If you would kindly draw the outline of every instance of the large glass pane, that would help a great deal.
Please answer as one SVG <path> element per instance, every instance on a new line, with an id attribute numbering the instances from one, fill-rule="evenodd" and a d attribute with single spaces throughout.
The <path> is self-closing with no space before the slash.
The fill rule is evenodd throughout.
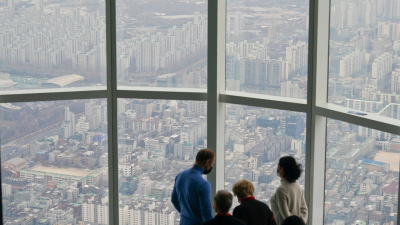
<path id="1" fill-rule="evenodd" d="M 119 214 L 120 224 L 179 224 L 180 216 L 171 203 L 171 197 L 176 175 L 182 171 L 193 166 L 197 152 L 207 146 L 207 103 L 202 101 L 153 100 L 141 99 L 118 99 L 118 159 L 119 181 Z"/>
<path id="2" fill-rule="evenodd" d="M 399 65 L 400 47 L 399 43 L 400 34 L 398 29 L 400 25 L 399 21 L 400 17 L 399 4 L 397 0 L 384 0 L 380 1 L 370 0 L 357 1 L 349 0 L 331 0 L 330 36 L 329 73 L 329 102 L 332 103 L 368 113 L 375 113 L 384 116 L 396 119 L 400 119 L 400 110 L 398 110 L 400 99 L 400 81 L 399 77 L 400 71 Z"/>
<path id="3" fill-rule="evenodd" d="M 106 84 L 106 42 L 105 13 L 105 0 L 67 1 L 55 1 L 35 0 L 31 1 L 9 0 L 0 1 L 0 91 L 18 89 L 58 88 L 86 86 L 101 86 Z"/>
<path id="4" fill-rule="evenodd" d="M 185 1 L 151 0 L 143 1 L 117 0 L 117 45 L 118 85 L 133 86 L 187 88 L 206 88 L 207 80 L 206 68 L 207 62 L 207 1 Z"/>
<path id="5" fill-rule="evenodd" d="M 226 47 L 226 89 L 232 91 L 239 91 L 293 98 L 306 99 L 308 48 L 308 22 L 309 0 L 291 1 L 255 0 L 251 1 L 227 0 L 227 6 Z"/>
<path id="6" fill-rule="evenodd" d="M 398 194 L 400 154 L 400 140 L 398 136 L 376 130 L 331 119 L 330 118 L 327 123 L 326 171 L 325 184 L 325 224 L 330 225 L 364 224 L 383 225 L 392 225 L 397 224 L 398 200 Z"/>
<path id="7" fill-rule="evenodd" d="M 231 191 L 235 182 L 239 180 L 246 179 L 252 182 L 255 188 L 255 198 L 269 205 L 269 199 L 280 185 L 280 179 L 276 174 L 278 161 L 281 156 L 290 155 L 296 158 L 297 161 L 303 165 L 303 171 L 305 167 L 306 123 L 306 114 L 297 112 L 286 111 L 238 105 L 231 104 L 227 104 L 225 140 L 225 189 Z M 304 187 L 304 172 L 298 182 Z M 232 209 L 238 205 L 237 198 L 234 198 Z"/>
<path id="8" fill-rule="evenodd" d="M 108 183 L 107 106 L 105 98 L 97 100 L 77 100 L 50 102 L 41 102 L 6 104 L 0 104 L 1 165 L 2 198 L 3 224 L 39 224 L 43 225 L 60 224 L 108 224 Z"/>

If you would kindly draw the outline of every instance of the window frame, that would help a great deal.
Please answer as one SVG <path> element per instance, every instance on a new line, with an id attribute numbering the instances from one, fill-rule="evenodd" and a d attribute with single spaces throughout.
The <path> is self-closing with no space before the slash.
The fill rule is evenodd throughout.
<path id="1" fill-rule="evenodd" d="M 307 114 L 306 139 L 306 152 L 305 191 L 306 199 L 309 209 L 309 224 L 319 225 L 324 223 L 324 211 L 325 183 L 325 166 L 326 134 L 327 117 L 393 134 L 400 135 L 400 120 L 374 115 L 360 116 L 347 113 L 347 108 L 328 103 L 328 71 L 330 15 L 330 0 L 309 0 L 309 18 L 308 73 L 307 100 L 231 91 L 225 90 L 225 65 L 227 0 L 208 0 L 208 41 L 207 64 L 208 80 L 207 89 L 169 88 L 143 88 L 137 87 L 117 86 L 116 7 L 116 0 L 105 0 L 106 12 L 107 79 L 107 86 L 97 87 L 83 87 L 52 89 L 18 90 L 0 92 L 0 103 L 47 101 L 82 99 L 107 98 L 108 121 L 109 199 L 109 224 L 119 224 L 118 161 L 117 98 L 126 98 L 207 101 L 207 136 L 208 145 L 216 154 L 215 170 L 207 176 L 212 186 L 212 196 L 220 189 L 224 189 L 225 173 L 225 104 L 229 103 L 267 108 L 302 112 Z M 3 211 L 1 210 L 1 221 L 3 221 Z M 400 221 L 400 213 L 397 220 Z"/>

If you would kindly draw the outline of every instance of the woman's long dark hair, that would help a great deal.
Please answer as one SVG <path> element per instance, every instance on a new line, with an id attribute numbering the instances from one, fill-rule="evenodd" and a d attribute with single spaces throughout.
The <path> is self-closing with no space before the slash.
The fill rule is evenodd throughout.
<path id="1" fill-rule="evenodd" d="M 283 169 L 284 173 L 284 178 L 286 178 L 288 182 L 293 183 L 301 176 L 302 171 L 301 164 L 297 163 L 295 159 L 291 156 L 284 156 L 286 157 L 281 157 L 279 161 L 279 166 Z"/>

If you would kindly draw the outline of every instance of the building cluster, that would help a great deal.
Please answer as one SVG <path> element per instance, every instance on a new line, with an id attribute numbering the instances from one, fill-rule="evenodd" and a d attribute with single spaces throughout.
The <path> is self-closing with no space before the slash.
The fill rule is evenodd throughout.
<path id="1" fill-rule="evenodd" d="M 106 62 L 106 29 L 104 17 L 99 16 L 99 12 L 95 13 L 91 13 L 84 7 L 64 7 L 58 4 L 54 4 L 44 7 L 43 0 L 34 1 L 34 5 L 30 2 L 20 2 L 18 8 L 14 5 L 18 2 L 12 0 L 8 0 L 8 7 L 4 7 L 0 13 L 0 59 L 3 64 L 13 66 L 17 68 L 21 66 L 32 66 L 36 68 L 44 68 L 49 69 L 54 68 L 73 69 L 82 71 L 98 71 L 105 68 Z M 18 9 L 18 17 L 16 14 Z"/>
<path id="2" fill-rule="evenodd" d="M 88 71 L 106 71 L 106 31 L 105 18 L 98 11 L 93 13 L 85 7 L 65 7 L 59 4 L 50 4 L 45 7 L 42 0 L 36 0 L 33 4 L 21 1 L 17 7 L 22 9 L 18 11 L 14 0 L 8 0 L 8 6 L 1 9 L 0 14 L 1 25 L 0 30 L 0 60 L 3 64 L 15 69 L 21 66 L 31 66 L 35 68 Z M 117 69 L 119 78 L 124 79 L 131 73 L 155 73 L 162 69 L 173 68 L 190 56 L 204 53 L 207 45 L 207 17 L 196 12 L 192 20 L 180 26 L 173 26 L 166 31 L 156 30 L 151 34 L 147 30 L 137 31 L 128 39 L 118 40 L 117 47 Z M 189 69 L 187 78 L 188 87 L 198 87 L 202 84 L 198 74 L 191 74 Z"/>
<path id="3" fill-rule="evenodd" d="M 398 118 L 396 111 L 399 102 L 399 71 L 400 67 L 399 48 L 400 29 L 397 20 L 400 11 L 398 0 L 390 1 L 360 1 L 340 0 L 332 3 L 331 8 L 331 29 L 329 81 L 329 101 L 339 105 L 369 113 L 374 113 L 393 118 Z"/>
<path id="4" fill-rule="evenodd" d="M 305 115 L 298 113 L 281 112 L 274 110 L 263 109 L 233 105 L 229 105 L 227 109 L 227 118 L 225 140 L 226 140 L 225 157 L 225 190 L 231 190 L 235 182 L 242 179 L 250 180 L 255 186 L 255 197 L 260 200 L 269 203 L 269 198 L 273 195 L 280 184 L 280 178 L 277 177 L 276 172 L 277 163 L 280 157 L 289 154 L 294 156 L 298 161 L 304 165 L 305 159 Z M 304 185 L 304 176 L 299 181 L 301 185 Z M 237 206 L 239 202 L 235 202 L 233 207 Z"/>
<path id="5" fill-rule="evenodd" d="M 194 54 L 206 49 L 207 43 L 207 17 L 195 12 L 193 21 L 188 22 L 180 26 L 174 26 L 168 29 L 168 32 L 162 32 L 160 31 L 150 34 L 138 32 L 130 38 L 122 40 L 117 43 L 118 53 L 118 69 L 117 69 L 119 77 L 124 78 L 131 72 L 142 73 L 153 73 L 165 68 L 173 68 L 178 62 L 182 61 L 190 55 Z"/>
<path id="6" fill-rule="evenodd" d="M 2 162 L 2 186 L 3 200 L 8 203 L 5 212 L 5 224 L 55 224 L 59 223 L 76 224 L 107 224 L 109 219 L 108 186 L 108 149 L 105 125 L 107 127 L 104 101 L 99 100 L 85 101 L 84 113 L 76 114 L 71 111 L 71 107 L 65 107 L 64 119 L 57 132 L 43 139 L 36 139 L 29 142 L 26 152 L 17 157 L 27 147 L 19 146 L 13 158 Z M 207 125 L 206 121 L 207 109 L 205 102 L 191 101 L 167 101 L 118 99 L 119 130 L 118 157 L 119 184 L 121 224 L 179 224 L 179 215 L 171 204 L 170 199 L 176 174 L 192 165 L 197 152 L 207 145 Z"/>
<path id="7" fill-rule="evenodd" d="M 226 69 L 227 89 L 235 91 L 246 89 L 245 86 L 273 87 L 282 88 L 281 86 L 286 82 L 289 82 L 289 75 L 291 72 L 298 71 L 305 68 L 307 64 L 308 54 L 308 45 L 304 42 L 290 43 L 286 49 L 286 53 L 285 58 L 272 59 L 268 55 L 267 47 L 268 45 L 268 40 L 264 38 L 264 43 L 260 43 L 257 41 L 254 43 L 250 43 L 246 41 L 236 43 L 232 42 L 227 44 Z M 283 97 L 304 98 L 304 90 L 302 89 L 299 94 L 286 95 L 288 91 L 284 90 L 285 96 Z M 298 83 L 293 83 L 293 87 L 286 85 L 282 86 L 285 88 L 294 89 L 298 88 Z"/>
<path id="8" fill-rule="evenodd" d="M 385 137 L 382 134 L 381 138 L 371 137 L 364 134 L 362 127 L 357 126 L 350 128 L 348 124 L 336 121 L 329 121 L 328 126 L 327 145 L 326 162 L 327 168 L 325 182 L 325 223 L 332 225 L 343 225 L 348 224 L 357 225 L 362 224 L 391 225 L 397 223 L 398 199 L 398 189 L 399 175 L 398 170 L 392 168 L 395 167 L 389 163 L 381 161 L 382 159 L 388 161 L 393 154 L 398 154 L 400 151 L 398 138 Z M 381 158 L 377 158 L 379 153 Z"/>

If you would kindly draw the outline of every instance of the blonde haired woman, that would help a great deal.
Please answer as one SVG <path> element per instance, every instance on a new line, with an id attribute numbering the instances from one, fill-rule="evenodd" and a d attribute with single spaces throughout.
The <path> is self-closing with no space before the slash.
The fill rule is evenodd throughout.
<path id="1" fill-rule="evenodd" d="M 248 225 L 276 225 L 273 214 L 268 206 L 264 203 L 255 199 L 253 195 L 254 195 L 254 186 L 250 181 L 246 180 L 240 180 L 235 183 L 232 190 L 235 196 L 237 196 L 240 205 L 236 207 L 233 211 L 233 216 L 243 221 Z"/>

